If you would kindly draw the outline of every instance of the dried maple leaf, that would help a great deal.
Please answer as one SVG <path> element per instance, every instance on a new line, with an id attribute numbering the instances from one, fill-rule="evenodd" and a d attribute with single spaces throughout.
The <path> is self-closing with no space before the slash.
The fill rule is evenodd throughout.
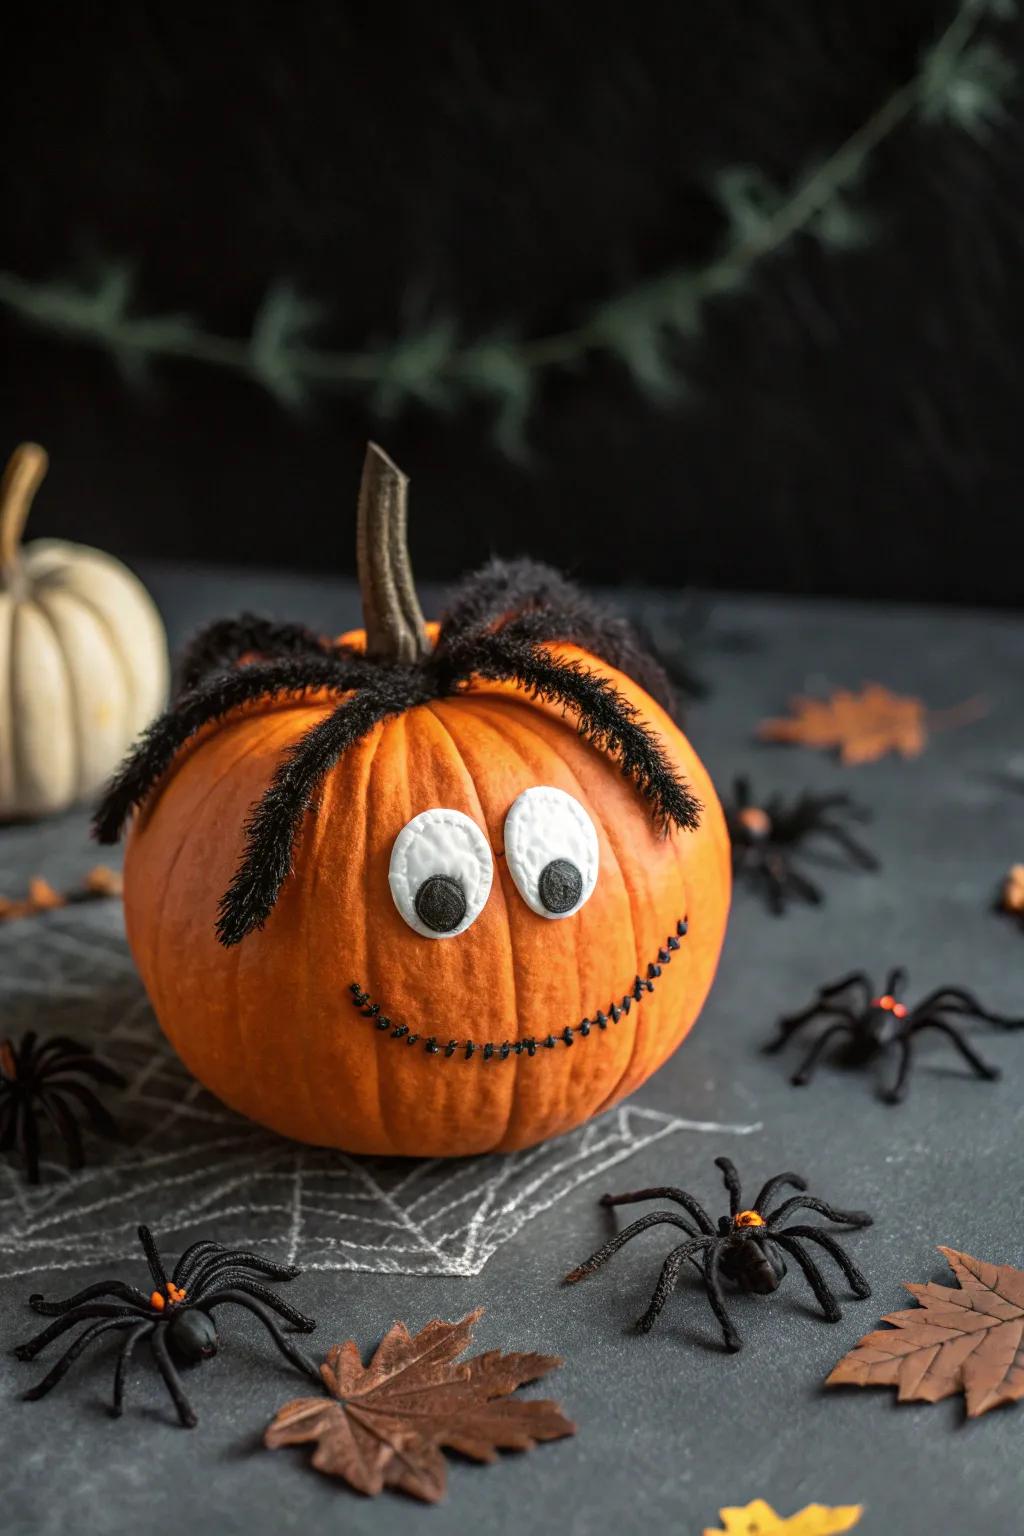
<path id="1" fill-rule="evenodd" d="M 921 1305 L 885 1316 L 890 1328 L 869 1333 L 835 1366 L 825 1385 L 897 1386 L 899 1400 L 935 1402 L 964 1390 L 968 1417 L 977 1417 L 995 1407 L 1024 1397 L 1024 1272 L 1008 1265 L 997 1266 L 941 1246 L 961 1289 L 931 1283 L 905 1285 Z"/>
<path id="2" fill-rule="evenodd" d="M 82 902 L 121 896 L 123 892 L 123 881 L 119 872 L 102 865 L 90 870 L 80 889 L 65 893 L 58 892 L 41 875 L 30 879 L 27 897 L 21 899 L 12 899 L 0 896 L 0 922 L 13 921 Z"/>
<path id="3" fill-rule="evenodd" d="M 575 1428 L 553 1401 L 516 1399 L 509 1395 L 519 1386 L 542 1377 L 563 1362 L 557 1357 L 492 1351 L 458 1362 L 483 1311 L 480 1307 L 455 1324 L 434 1319 L 413 1337 L 403 1323 L 394 1323 L 365 1368 L 354 1340 L 330 1349 L 320 1373 L 331 1398 L 303 1398 L 284 1404 L 266 1431 L 264 1441 L 269 1448 L 315 1442 L 312 1464 L 320 1471 L 343 1478 L 355 1489 L 372 1497 L 390 1485 L 427 1502 L 437 1502 L 445 1492 L 446 1471 L 442 1446 L 484 1463 L 495 1461 L 497 1449 L 529 1450 L 538 1442 L 574 1434 Z"/>
<path id="4" fill-rule="evenodd" d="M 1010 868 L 1003 885 L 1000 898 L 1000 905 L 1004 911 L 1024 916 L 1024 864 L 1016 864 Z"/>
<path id="5" fill-rule="evenodd" d="M 722 1508 L 719 1514 L 724 1526 L 704 1529 L 703 1536 L 832 1536 L 850 1530 L 859 1522 L 863 1509 L 861 1505 L 829 1507 L 813 1503 L 789 1517 L 781 1517 L 764 1500 L 755 1500 L 746 1506 Z"/>
<path id="6" fill-rule="evenodd" d="M 791 716 L 762 720 L 757 729 L 758 739 L 772 742 L 798 744 L 821 749 L 838 749 L 842 763 L 853 765 L 875 761 L 892 751 L 906 758 L 916 757 L 924 750 L 930 729 L 961 724 L 981 716 L 986 707 L 984 699 L 970 700 L 952 710 L 931 713 L 920 698 L 897 695 L 878 683 L 867 683 L 859 693 L 839 688 L 824 700 L 799 695 L 790 700 Z"/>

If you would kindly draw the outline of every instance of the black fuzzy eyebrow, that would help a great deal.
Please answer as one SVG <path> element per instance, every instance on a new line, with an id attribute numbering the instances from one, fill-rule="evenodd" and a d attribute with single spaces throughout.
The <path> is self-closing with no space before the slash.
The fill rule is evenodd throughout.
<path id="1" fill-rule="evenodd" d="M 217 931 L 222 944 L 232 946 L 265 923 L 291 870 L 301 824 L 339 758 L 382 721 L 433 700 L 471 691 L 475 681 L 508 682 L 574 718 L 579 736 L 615 760 L 640 793 L 660 829 L 696 829 L 702 808 L 633 704 L 597 669 L 552 655 L 548 643 L 573 642 L 639 682 L 649 693 L 666 698 L 670 691 L 658 665 L 643 655 L 626 623 L 605 614 L 555 573 L 530 562 L 492 562 L 477 578 L 463 585 L 446 612 L 435 649 L 415 661 L 381 661 L 320 638 L 300 625 L 279 625 L 247 615 L 212 625 L 189 647 L 181 673 L 185 687 L 170 709 L 150 726 L 108 787 L 94 817 L 94 833 L 101 842 L 113 842 L 170 767 L 177 752 L 203 728 L 251 701 L 288 699 L 319 690 L 339 697 L 334 710 L 287 749 L 267 790 L 248 814 L 243 859 L 220 903 Z M 268 657 L 237 666 L 249 654 Z"/>

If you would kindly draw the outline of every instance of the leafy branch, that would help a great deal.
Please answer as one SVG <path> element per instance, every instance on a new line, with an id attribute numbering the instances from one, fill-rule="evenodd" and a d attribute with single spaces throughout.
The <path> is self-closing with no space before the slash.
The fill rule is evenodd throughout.
<path id="1" fill-rule="evenodd" d="M 547 336 L 523 338 L 510 331 L 467 340 L 451 318 L 440 318 L 422 330 L 375 348 L 344 350 L 317 347 L 313 338 L 325 312 L 284 282 L 270 287 L 245 338 L 212 334 L 187 313 L 142 316 L 133 311 L 134 275 L 130 264 L 111 262 L 91 288 L 60 280 L 37 283 L 0 270 L 0 304 L 34 326 L 108 350 L 129 379 L 136 379 L 155 358 L 177 358 L 227 369 L 258 382 L 285 406 L 299 408 L 318 388 L 345 387 L 366 391 L 377 415 L 391 417 L 410 402 L 445 411 L 476 398 L 494 406 L 496 441 L 510 455 L 522 452 L 523 434 L 539 378 L 547 368 L 578 367 L 592 354 L 605 352 L 620 360 L 646 394 L 663 403 L 678 398 L 686 386 L 675 358 L 680 342 L 700 335 L 708 302 L 743 290 L 762 261 L 802 234 L 831 251 L 853 250 L 871 239 L 870 221 L 851 199 L 874 151 L 909 119 L 950 124 L 982 142 L 1002 119 L 1015 68 L 992 40 L 977 35 L 985 18 L 1008 19 L 1014 0 L 962 0 L 950 23 L 922 56 L 915 74 L 892 93 L 844 143 L 782 190 L 754 167 L 733 167 L 718 175 L 714 190 L 726 217 L 726 236 L 717 254 L 702 266 L 673 268 L 599 304 L 571 328 Z"/>

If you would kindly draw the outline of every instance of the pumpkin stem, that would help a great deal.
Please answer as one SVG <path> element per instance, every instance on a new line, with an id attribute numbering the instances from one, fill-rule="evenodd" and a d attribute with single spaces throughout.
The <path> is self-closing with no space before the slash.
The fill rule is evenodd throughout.
<path id="1" fill-rule="evenodd" d="M 424 620 L 415 591 L 407 543 L 406 519 L 408 479 L 379 447 L 371 442 L 367 447 L 359 495 L 357 521 L 357 561 L 363 608 L 367 656 L 381 660 L 414 662 L 428 655 L 430 647 Z"/>
<path id="2" fill-rule="evenodd" d="M 31 505 L 48 469 L 48 457 L 43 447 L 31 442 L 27 442 L 18 446 L 11 455 L 0 483 L 0 583 L 13 576 L 19 564 L 19 549 L 25 525 Z"/>

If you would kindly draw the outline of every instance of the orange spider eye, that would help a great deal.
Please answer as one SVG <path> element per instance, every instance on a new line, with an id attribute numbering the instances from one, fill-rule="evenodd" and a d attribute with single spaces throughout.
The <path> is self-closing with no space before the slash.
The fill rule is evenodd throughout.
<path id="1" fill-rule="evenodd" d="M 752 1210 L 746 1210 L 738 1213 L 734 1219 L 734 1222 L 737 1227 L 744 1227 L 748 1228 L 764 1226 L 764 1219 L 760 1214 Z"/>
<path id="2" fill-rule="evenodd" d="M 879 998 L 878 1002 L 880 1007 L 884 1010 L 889 1011 L 894 1008 L 894 999 L 890 994 L 885 994 Z"/>
<path id="3" fill-rule="evenodd" d="M 750 806 L 743 809 L 739 814 L 738 820 L 745 830 L 755 837 L 765 837 L 771 832 L 771 820 L 763 808 Z"/>
<path id="4" fill-rule="evenodd" d="M 907 1015 L 907 1010 L 906 1006 L 900 1003 L 894 1003 L 893 1008 L 894 1015 L 898 1018 L 903 1018 Z"/>
<path id="5" fill-rule="evenodd" d="M 164 1295 L 159 1290 L 155 1290 L 151 1293 L 150 1300 L 150 1304 L 155 1310 L 160 1311 L 164 1310 L 166 1304 Z"/>

